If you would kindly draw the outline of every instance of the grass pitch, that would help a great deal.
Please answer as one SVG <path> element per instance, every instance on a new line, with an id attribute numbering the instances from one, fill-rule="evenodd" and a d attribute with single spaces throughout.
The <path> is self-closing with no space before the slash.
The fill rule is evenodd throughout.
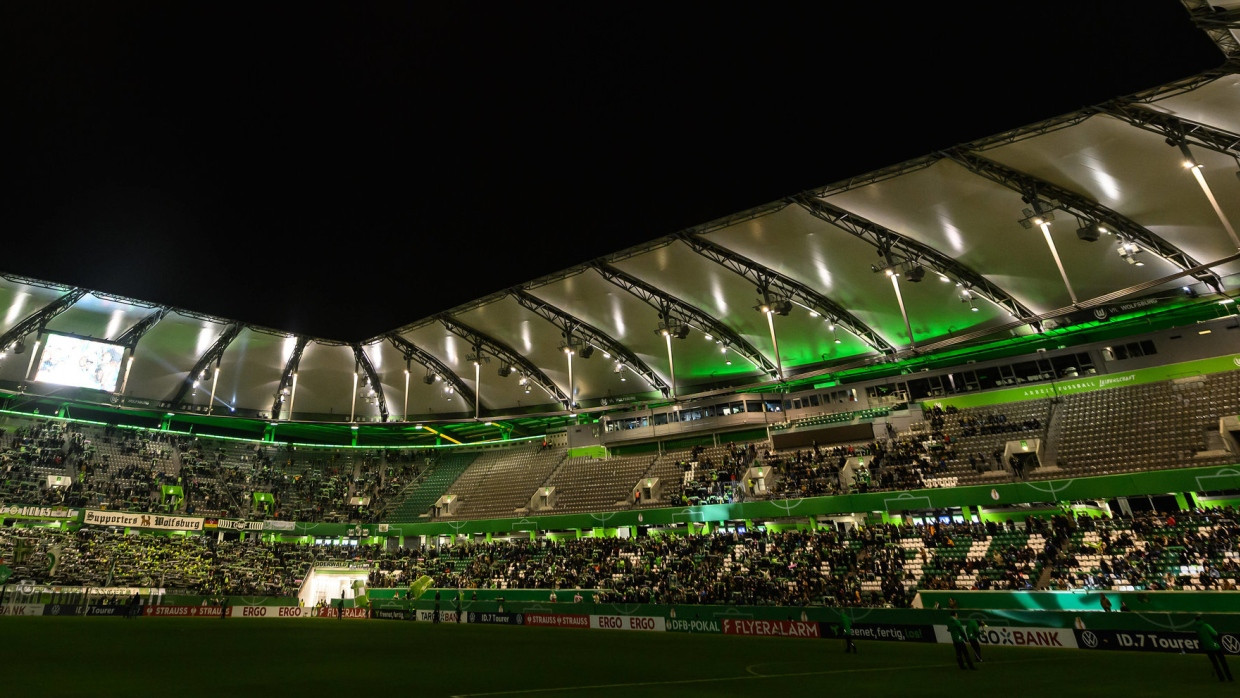
<path id="1" fill-rule="evenodd" d="M 987 647 L 977 671 L 960 671 L 950 645 L 858 641 L 859 654 L 844 654 L 842 641 L 452 624 L 389 621 L 318 619 L 0 617 L 5 695 L 74 696 L 124 696 L 173 695 L 178 697 L 359 695 L 564 697 L 701 696 L 817 696 L 859 692 L 869 695 L 949 696 L 1002 694 L 1072 696 L 1240 695 L 1233 684 L 1219 684 L 1204 655 Z M 1240 662 L 1231 661 L 1233 674 L 1240 671 Z"/>

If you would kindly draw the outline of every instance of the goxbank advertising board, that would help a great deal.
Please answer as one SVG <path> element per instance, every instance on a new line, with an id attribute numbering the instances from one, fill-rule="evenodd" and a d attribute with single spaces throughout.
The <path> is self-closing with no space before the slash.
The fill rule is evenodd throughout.
<path id="1" fill-rule="evenodd" d="M 1010 627 L 1006 626 L 992 627 L 980 628 L 979 641 L 983 645 L 1078 649 L 1076 638 L 1073 629 L 1040 627 Z M 950 632 L 945 625 L 934 625 L 937 643 L 952 644 Z"/>

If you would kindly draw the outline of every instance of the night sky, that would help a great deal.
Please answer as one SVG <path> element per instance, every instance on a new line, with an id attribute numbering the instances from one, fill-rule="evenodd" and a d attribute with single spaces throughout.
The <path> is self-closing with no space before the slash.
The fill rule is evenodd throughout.
<path id="1" fill-rule="evenodd" d="M 1175 80 L 1222 64 L 1222 55 L 1177 1 L 1053 2 L 981 4 L 819 3 L 820 7 L 710 3 L 633 5 L 367 2 L 303 3 L 11 2 L 0 8 L 4 102 L 2 271 L 80 286 L 322 338 L 361 340 L 522 282 L 789 195 Z"/>

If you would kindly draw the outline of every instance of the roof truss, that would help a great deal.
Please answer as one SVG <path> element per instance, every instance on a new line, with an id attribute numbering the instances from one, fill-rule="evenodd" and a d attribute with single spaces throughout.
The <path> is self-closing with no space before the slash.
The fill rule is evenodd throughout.
<path id="1" fill-rule="evenodd" d="M 609 353 L 643 378 L 653 387 L 659 390 L 664 397 L 668 397 L 671 392 L 670 388 L 648 365 L 619 342 L 603 332 L 568 313 L 520 289 L 513 289 L 510 294 L 518 303 L 552 323 L 562 330 L 566 339 L 577 336 Z"/>
<path id="2" fill-rule="evenodd" d="M 778 377 L 779 371 L 775 365 L 742 337 L 702 310 L 676 298 L 606 263 L 598 262 L 593 266 L 605 279 L 639 298 L 657 310 L 664 325 L 677 324 L 695 325 L 721 339 L 729 346 L 773 378 Z"/>
<path id="3" fill-rule="evenodd" d="M 499 358 L 519 368 L 526 378 L 532 381 L 556 400 L 567 407 L 571 407 L 571 398 L 566 394 L 544 373 L 524 356 L 507 345 L 477 330 L 462 323 L 446 314 L 442 314 L 437 318 L 448 330 L 466 339 L 479 352 L 484 349 Z"/>
<path id="4" fill-rule="evenodd" d="M 437 375 L 443 380 L 449 383 L 460 396 L 476 411 L 478 407 L 476 392 L 469 387 L 455 372 L 436 358 L 394 331 L 384 336 L 403 354 L 407 362 L 411 360 L 416 360 L 428 370 L 428 376 L 432 374 Z"/>
<path id="5" fill-rule="evenodd" d="M 1165 239 L 1117 212 L 1069 190 L 1002 165 L 965 149 L 954 149 L 946 152 L 946 156 L 975 173 L 1020 193 L 1027 203 L 1052 201 L 1058 201 L 1057 207 L 1083 221 L 1104 224 L 1118 236 L 1151 251 L 1187 272 L 1201 266 L 1200 262 Z M 1192 272 L 1193 277 L 1209 286 L 1217 293 L 1224 287 L 1221 278 L 1214 272 L 1208 270 L 1203 272 Z"/>

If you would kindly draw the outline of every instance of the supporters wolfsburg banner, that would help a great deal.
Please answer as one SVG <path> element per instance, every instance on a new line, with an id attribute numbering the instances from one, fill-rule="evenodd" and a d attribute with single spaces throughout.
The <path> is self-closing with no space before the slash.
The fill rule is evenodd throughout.
<path id="1" fill-rule="evenodd" d="M 159 514 L 137 513 L 91 510 L 87 509 L 83 520 L 85 524 L 101 526 L 116 526 L 172 530 L 183 530 L 202 531 L 204 519 L 199 517 L 168 516 Z"/>

